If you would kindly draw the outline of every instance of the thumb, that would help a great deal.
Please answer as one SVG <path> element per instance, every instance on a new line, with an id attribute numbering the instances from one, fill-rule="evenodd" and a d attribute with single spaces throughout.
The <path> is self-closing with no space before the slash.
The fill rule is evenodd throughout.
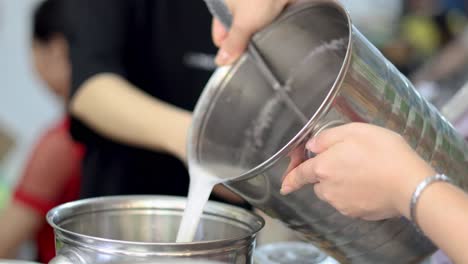
<path id="1" fill-rule="evenodd" d="M 323 152 L 331 147 L 336 144 L 345 140 L 349 136 L 356 132 L 357 126 L 360 126 L 356 123 L 350 123 L 352 124 L 347 124 L 331 128 L 324 130 L 314 137 L 307 142 L 306 147 L 311 152 L 318 154 Z"/>
<path id="2" fill-rule="evenodd" d="M 240 17 L 237 16 L 233 22 L 232 26 L 223 42 L 222 43 L 216 57 L 216 63 L 219 65 L 227 65 L 232 63 L 235 61 L 243 54 L 247 47 L 250 39 L 254 32 L 253 28 L 245 26 L 238 22 L 236 22 L 240 19 L 235 20 Z"/>
<path id="3" fill-rule="evenodd" d="M 227 32 L 225 28 L 218 19 L 214 18 L 212 24 L 212 38 L 215 45 L 215 46 L 219 48 L 222 44 L 224 40 L 227 36 Z"/>
<path id="4" fill-rule="evenodd" d="M 284 179 L 282 186 L 280 191 L 283 196 L 300 189 L 303 186 L 307 184 L 312 184 L 318 182 L 318 179 L 314 172 L 314 168 L 317 161 L 317 159 L 310 159 L 303 163 L 290 172 Z"/>

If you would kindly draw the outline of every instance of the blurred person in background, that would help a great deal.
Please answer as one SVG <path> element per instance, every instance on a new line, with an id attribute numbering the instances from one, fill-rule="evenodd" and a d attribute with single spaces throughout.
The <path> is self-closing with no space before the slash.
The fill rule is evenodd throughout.
<path id="1" fill-rule="evenodd" d="M 403 0 L 394 0 L 390 1 L 386 0 L 339 0 L 342 2 L 349 12 L 353 23 L 365 37 L 378 48 L 385 46 L 390 41 L 395 38 L 396 33 L 398 33 L 398 24 L 403 12 L 404 2 Z"/>
<path id="2" fill-rule="evenodd" d="M 453 74 L 466 64 L 468 64 L 468 26 L 466 26 L 463 32 L 462 32 L 452 41 L 447 45 L 429 61 L 414 73 L 411 79 L 416 84 L 423 82 L 435 81 L 444 79 Z"/>
<path id="3" fill-rule="evenodd" d="M 449 43 L 457 37 L 463 31 L 463 27 L 467 24 L 467 15 L 466 8 L 462 0 L 410 0 L 405 1 L 403 16 L 400 18 L 398 34 L 385 45 L 381 47 L 383 52 L 403 73 L 412 75 L 416 71 L 425 63 L 434 56 Z"/>
<path id="4" fill-rule="evenodd" d="M 71 135 L 86 146 L 86 153 L 83 161 L 81 198 L 111 195 L 140 194 L 154 194 L 186 196 L 188 192 L 189 176 L 185 165 L 187 133 L 192 119 L 191 111 L 215 67 L 213 60 L 215 49 L 210 40 L 210 25 L 211 17 L 203 1 L 167 0 L 99 0 L 46 0 L 59 6 L 64 18 L 64 34 L 69 43 L 69 55 L 71 67 L 71 92 L 69 96 L 69 110 L 71 114 Z M 223 187 L 217 186 L 213 192 L 235 202 L 240 201 L 238 197 Z"/>
<path id="5" fill-rule="evenodd" d="M 468 99 L 466 96 L 466 90 L 468 86 L 468 20 L 467 16 L 468 2 L 461 0 L 441 0 L 439 3 L 439 14 L 434 21 L 438 22 L 439 25 L 445 25 L 445 31 L 446 41 L 429 57 L 423 61 L 421 66 L 419 66 L 411 73 L 410 78 L 423 96 L 435 106 L 440 109 L 445 116 L 465 138 L 468 138 L 468 126 L 466 125 L 468 120 L 468 105 L 465 103 Z"/>
<path id="6" fill-rule="evenodd" d="M 20 246 L 30 239 L 34 239 L 37 250 L 37 260 L 43 263 L 48 263 L 55 255 L 55 242 L 52 228 L 46 223 L 45 216 L 48 211 L 57 205 L 77 199 L 79 195 L 81 161 L 85 149 L 73 141 L 69 133 L 69 118 L 65 116 L 48 129 L 39 140 L 31 154 L 22 175 L 15 188 L 10 203 L 0 213 L 0 258 L 14 258 Z M 38 74 L 52 92 L 61 100 L 65 102 L 70 90 L 70 78 L 71 68 L 69 62 L 68 45 L 63 34 L 63 26 L 58 18 L 53 16 L 56 6 L 49 2 L 45 2 L 36 9 L 33 20 L 33 33 L 32 50 L 35 68 Z"/>

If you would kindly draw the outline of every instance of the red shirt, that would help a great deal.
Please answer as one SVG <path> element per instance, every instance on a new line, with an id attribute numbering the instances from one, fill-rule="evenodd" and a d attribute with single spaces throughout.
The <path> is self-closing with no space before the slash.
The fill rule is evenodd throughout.
<path id="1" fill-rule="evenodd" d="M 63 203 L 78 199 L 79 194 L 81 173 L 80 172 L 82 158 L 84 154 L 84 150 L 81 145 L 74 142 L 69 134 L 69 122 L 68 118 L 64 118 L 44 134 L 39 141 L 32 153 L 25 170 L 14 192 L 13 200 L 24 204 L 45 217 L 48 211 L 54 207 Z M 45 221 L 35 237 L 38 253 L 38 260 L 43 263 L 48 263 L 55 255 L 54 235 L 51 227 Z"/>

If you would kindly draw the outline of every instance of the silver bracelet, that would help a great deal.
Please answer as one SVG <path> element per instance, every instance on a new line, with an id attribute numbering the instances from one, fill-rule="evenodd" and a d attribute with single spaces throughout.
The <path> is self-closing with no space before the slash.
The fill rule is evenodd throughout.
<path id="1" fill-rule="evenodd" d="M 417 203 L 421 195 L 426 188 L 433 183 L 438 182 L 445 182 L 452 183 L 452 180 L 446 176 L 442 174 L 436 174 L 436 175 L 425 178 L 416 188 L 412 196 L 410 204 L 410 216 L 412 221 L 417 228 L 419 228 L 419 225 L 417 224 L 416 217 L 416 209 Z"/>

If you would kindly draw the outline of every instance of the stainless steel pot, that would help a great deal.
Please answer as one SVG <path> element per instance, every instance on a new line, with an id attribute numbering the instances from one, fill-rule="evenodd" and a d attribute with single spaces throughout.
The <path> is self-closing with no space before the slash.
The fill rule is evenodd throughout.
<path id="1" fill-rule="evenodd" d="M 190 243 L 174 243 L 185 205 L 186 199 L 177 197 L 163 196 L 120 196 L 114 197 L 93 198 L 65 204 L 51 210 L 46 217 L 55 232 L 57 257 L 49 263 L 71 263 L 76 264 L 95 263 L 199 263 L 200 259 L 205 263 L 252 263 L 252 251 L 255 245 L 256 234 L 264 225 L 263 219 L 258 216 L 240 208 L 210 201 L 205 208 L 194 242 Z"/>
<path id="2" fill-rule="evenodd" d="M 258 62 L 249 55 L 244 55 L 234 66 L 221 68 L 216 71 L 207 85 L 196 107 L 188 150 L 190 163 L 199 165 L 211 173 L 231 180 L 225 184 L 253 205 L 297 231 L 314 244 L 343 263 L 413 263 L 434 252 L 435 246 L 404 218 L 398 218 L 375 222 L 368 222 L 349 218 L 340 214 L 333 208 L 316 197 L 312 188 L 308 187 L 285 197 L 279 194 L 283 176 L 291 169 L 312 156 L 304 147 L 306 141 L 326 128 L 350 122 L 367 122 L 389 128 L 401 134 L 418 153 L 436 169 L 452 178 L 458 186 L 468 191 L 468 147 L 464 140 L 440 114 L 417 93 L 409 81 L 371 44 L 353 26 L 347 13 L 339 2 L 328 0 L 298 2 L 286 10 L 273 24 L 254 36 L 253 43 L 272 72 L 278 79 L 282 87 L 272 87 L 270 78 L 266 78 Z M 285 91 L 290 100 L 284 100 L 284 93 L 277 92 L 279 88 Z M 298 108 L 307 121 L 305 123 L 297 113 Z M 290 108 L 291 99 L 297 108 Z"/>

